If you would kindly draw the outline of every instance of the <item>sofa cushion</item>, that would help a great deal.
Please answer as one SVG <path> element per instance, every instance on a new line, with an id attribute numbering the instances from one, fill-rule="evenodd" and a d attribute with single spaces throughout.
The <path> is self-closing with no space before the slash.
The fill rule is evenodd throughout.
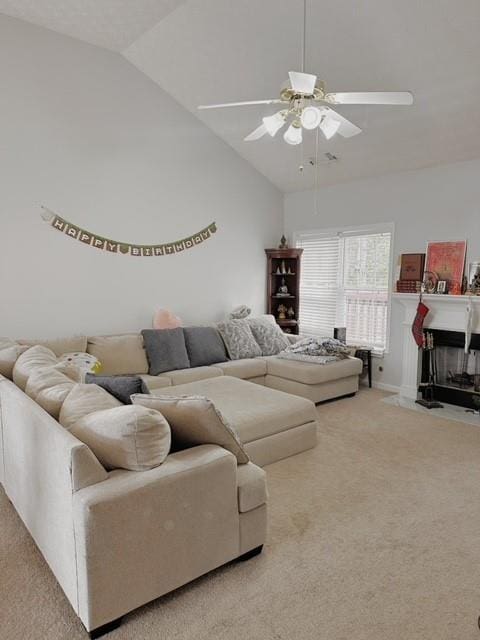
<path id="1" fill-rule="evenodd" d="M 164 375 L 156 376 L 152 376 L 148 374 L 142 374 L 140 376 L 146 387 L 150 390 L 158 388 L 168 387 L 172 385 L 170 378 Z"/>
<path id="2" fill-rule="evenodd" d="M 247 443 L 317 420 L 317 415 L 315 406 L 310 400 L 278 391 L 229 376 L 223 376 L 215 379 L 204 380 L 153 392 L 152 397 L 156 394 L 168 395 L 193 394 L 208 397 L 238 434 L 242 443 Z"/>
<path id="3" fill-rule="evenodd" d="M 48 348 L 54 352 L 56 356 L 60 356 L 65 353 L 76 352 L 85 352 L 87 348 L 87 337 L 80 335 L 78 336 L 74 336 L 63 338 L 58 338 L 43 340 L 37 340 L 25 339 L 19 340 L 19 343 L 30 346 L 40 345 Z"/>
<path id="4" fill-rule="evenodd" d="M 229 356 L 233 360 L 258 357 L 262 355 L 261 349 L 255 340 L 254 336 L 248 323 L 244 318 L 239 320 L 231 320 L 227 322 L 219 323 L 217 327 L 225 343 Z"/>
<path id="5" fill-rule="evenodd" d="M 53 386 L 47 387 L 40 391 L 36 397 L 35 401 L 39 405 L 52 416 L 57 420 L 59 419 L 60 412 L 64 402 L 69 393 L 71 392 L 75 383 L 71 381 L 69 382 L 60 383 Z"/>
<path id="6" fill-rule="evenodd" d="M 247 379 L 266 375 L 266 361 L 262 358 L 250 358 L 252 359 L 234 360 L 215 364 L 215 367 L 221 369 L 225 375 L 231 376 L 243 379 Z"/>
<path id="7" fill-rule="evenodd" d="M 217 377 L 223 375 L 223 371 L 219 367 L 207 366 L 198 367 L 174 371 L 169 371 L 158 376 L 158 378 L 167 378 L 171 381 L 171 385 L 178 385 L 199 380 Z"/>
<path id="8" fill-rule="evenodd" d="M 255 464 L 251 462 L 247 464 L 237 466 L 237 484 L 238 508 L 240 513 L 248 512 L 266 503 L 268 496 L 267 491 L 266 472 Z"/>
<path id="9" fill-rule="evenodd" d="M 247 321 L 252 331 L 254 337 L 261 349 L 264 356 L 276 355 L 291 345 L 286 335 L 277 324 L 273 315 L 265 315 L 254 318 L 248 318 Z"/>
<path id="10" fill-rule="evenodd" d="M 191 367 L 207 366 L 217 362 L 223 362 L 227 361 L 227 354 L 223 340 L 218 330 L 214 327 L 199 326 L 195 327 L 189 327 L 183 328 L 185 338 L 185 342 Z"/>
<path id="11" fill-rule="evenodd" d="M 267 374 L 292 380 L 306 384 L 317 384 L 360 374 L 363 366 L 362 361 L 356 358 L 347 358 L 343 360 L 329 363 L 323 365 L 284 359 L 276 357 L 266 358 Z"/>
<path id="12" fill-rule="evenodd" d="M 35 368 L 42 367 L 47 367 L 57 364 L 57 358 L 54 352 L 48 348 L 40 345 L 36 345 L 29 348 L 19 356 L 13 368 L 13 382 L 24 391 L 26 386 L 28 378 Z"/>
<path id="13" fill-rule="evenodd" d="M 42 390 L 61 384 L 69 384 L 72 389 L 75 383 L 75 382 L 55 366 L 50 366 L 48 367 L 39 367 L 32 371 L 26 383 L 25 392 L 28 396 L 35 400 Z"/>
<path id="14" fill-rule="evenodd" d="M 130 396 L 137 393 L 148 393 L 148 387 L 144 383 L 140 376 L 123 375 L 117 376 L 106 376 L 87 373 L 85 379 L 85 384 L 96 384 L 104 389 L 123 404 L 131 404 Z"/>
<path id="15" fill-rule="evenodd" d="M 132 402 L 161 412 L 170 425 L 175 447 L 180 449 L 203 444 L 216 444 L 226 449 L 235 455 L 239 464 L 247 463 L 249 459 L 235 431 L 223 417 L 209 398 L 198 396 L 176 396 L 172 394 L 172 396 L 156 395 L 132 395 Z M 161 390 L 156 393 L 160 394 L 165 390 Z"/>
<path id="16" fill-rule="evenodd" d="M 59 417 L 59 421 L 66 429 L 70 429 L 73 425 L 84 416 L 95 411 L 100 411 L 106 409 L 114 408 L 123 405 L 119 401 L 106 391 L 97 385 L 87 384 L 75 384 L 63 403 Z"/>
<path id="17" fill-rule="evenodd" d="M 101 371 L 103 375 L 143 374 L 148 372 L 148 364 L 143 344 L 143 340 L 141 334 L 126 334 L 120 335 L 88 337 L 88 341 L 87 352 L 95 356 L 101 362 Z"/>
<path id="18" fill-rule="evenodd" d="M 148 359 L 149 367 L 148 372 L 151 376 L 170 371 L 189 368 L 190 364 L 186 347 L 184 334 L 182 328 L 179 327 L 174 329 L 165 329 L 161 330 L 151 329 L 142 330 L 142 334 Z"/>
<path id="19" fill-rule="evenodd" d="M 140 406 L 123 406 L 97 411 L 85 415 L 74 423 L 70 429 L 71 433 L 84 443 L 88 445 L 103 466 L 108 470 L 119 468 L 135 471 L 143 471 L 159 466 L 166 458 L 170 450 L 171 438 L 170 427 L 164 417 L 157 411 Z"/>
<path id="20" fill-rule="evenodd" d="M 26 345 L 19 345 L 13 343 L 9 345 L 5 344 L 4 346 L 0 345 L 0 375 L 12 379 L 14 365 L 21 354 L 25 352 L 29 347 Z"/>

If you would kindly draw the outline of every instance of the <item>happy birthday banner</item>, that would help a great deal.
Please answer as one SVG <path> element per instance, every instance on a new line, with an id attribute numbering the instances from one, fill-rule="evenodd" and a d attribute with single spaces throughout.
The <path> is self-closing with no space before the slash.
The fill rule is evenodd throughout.
<path id="1" fill-rule="evenodd" d="M 100 236 L 73 224 L 42 206 L 44 213 L 41 214 L 44 221 L 51 225 L 52 228 L 78 241 L 98 249 L 114 253 L 120 253 L 126 255 L 147 257 L 169 255 L 182 252 L 187 249 L 190 249 L 210 238 L 212 234 L 217 231 L 216 223 L 212 222 L 209 226 L 190 236 L 177 241 L 163 244 L 146 245 L 142 245 L 126 243 L 113 240 Z"/>

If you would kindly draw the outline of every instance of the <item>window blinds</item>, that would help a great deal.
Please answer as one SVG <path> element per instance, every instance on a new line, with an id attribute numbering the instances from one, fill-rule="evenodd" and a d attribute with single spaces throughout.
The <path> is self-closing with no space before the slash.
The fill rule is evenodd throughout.
<path id="1" fill-rule="evenodd" d="M 319 232 L 296 234 L 296 246 L 303 248 L 299 314 L 300 332 L 307 335 L 332 336 L 334 326 L 347 326 L 347 341 L 352 344 L 370 346 L 376 351 L 383 351 L 387 347 L 391 242 L 392 232 L 369 232 L 365 229 L 354 231 L 333 230 L 327 233 Z"/>
<path id="2" fill-rule="evenodd" d="M 297 246 L 303 248 L 301 265 L 300 300 L 299 320 L 301 333 L 308 335 L 316 335 L 331 336 L 336 323 L 338 291 L 338 268 L 340 257 L 340 239 L 338 235 L 331 236 L 327 235 L 316 234 L 299 237 Z"/>

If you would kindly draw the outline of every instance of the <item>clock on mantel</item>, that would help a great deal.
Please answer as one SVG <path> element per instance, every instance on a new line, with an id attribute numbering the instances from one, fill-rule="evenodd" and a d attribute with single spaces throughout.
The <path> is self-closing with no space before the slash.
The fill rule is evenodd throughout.
<path id="1" fill-rule="evenodd" d="M 294 248 L 279 248 L 275 249 L 265 249 L 267 257 L 267 312 L 275 317 L 277 323 L 285 333 L 299 334 L 298 320 L 299 308 L 301 256 L 304 249 Z"/>

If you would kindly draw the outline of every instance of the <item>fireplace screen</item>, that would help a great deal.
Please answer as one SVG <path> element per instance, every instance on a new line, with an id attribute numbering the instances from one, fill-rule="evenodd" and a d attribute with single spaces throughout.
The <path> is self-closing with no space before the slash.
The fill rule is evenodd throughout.
<path id="1" fill-rule="evenodd" d="M 427 391 L 435 401 L 462 406 L 468 409 L 480 410 L 480 334 L 472 334 L 469 353 L 465 354 L 465 333 L 442 330 L 429 329 L 425 331 L 426 344 L 430 346 L 423 351 L 421 384 L 419 390 L 422 394 L 422 398 L 426 399 Z"/>
<path id="2" fill-rule="evenodd" d="M 449 386 L 473 392 L 480 392 L 480 351 L 474 350 L 467 354 L 461 348 L 450 346 L 437 346 L 435 350 L 436 370 L 436 385 Z"/>

